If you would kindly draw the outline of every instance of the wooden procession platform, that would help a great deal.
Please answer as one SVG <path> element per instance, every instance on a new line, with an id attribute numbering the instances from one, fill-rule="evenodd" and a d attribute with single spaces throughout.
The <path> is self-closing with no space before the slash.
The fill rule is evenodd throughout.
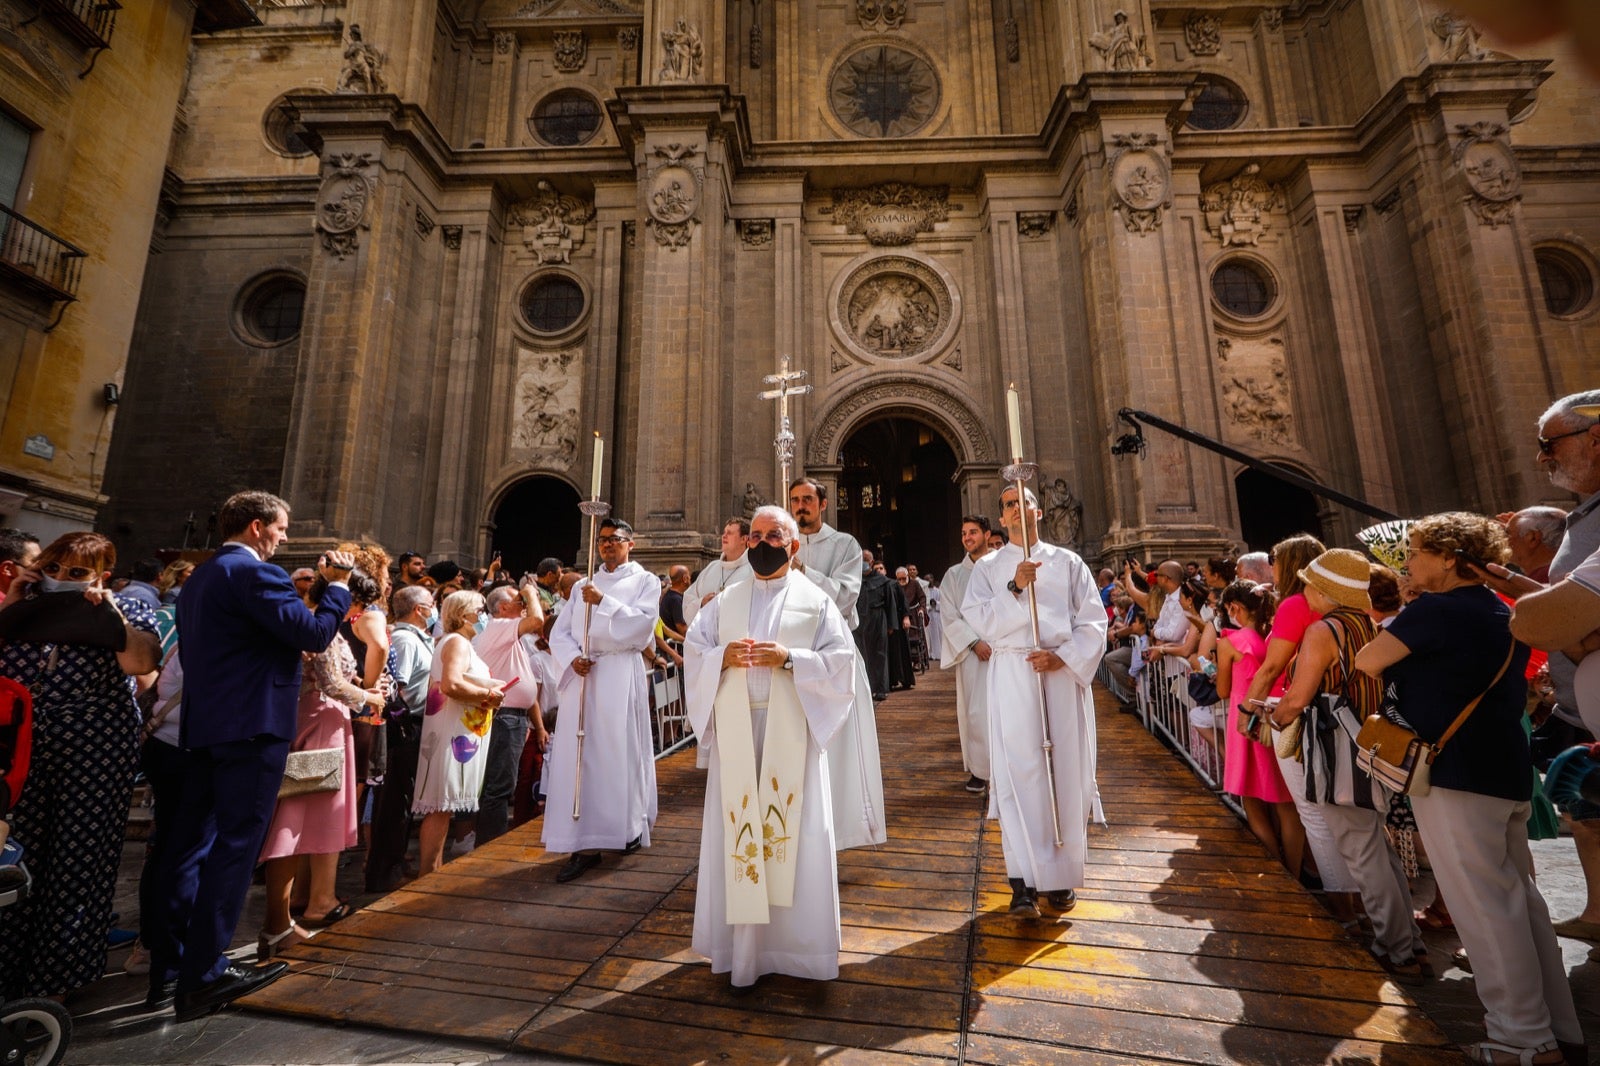
<path id="1" fill-rule="evenodd" d="M 983 820 L 983 801 L 963 790 L 951 677 L 934 670 L 878 707 L 889 833 L 886 846 L 839 854 L 844 952 L 839 980 L 822 983 L 768 976 L 751 995 L 736 996 L 689 950 L 704 780 L 688 750 L 659 762 L 660 816 L 650 849 L 625 857 L 608 855 L 599 869 L 566 886 L 552 880 L 563 857 L 544 854 L 535 821 L 388 896 L 291 951 L 292 973 L 244 1002 L 256 1010 L 432 1035 L 449 1034 L 531 1054 L 616 1063 L 1066 1063 L 1459 1063 L 1443 1034 L 1168 751 L 1102 694 L 1099 705 L 1099 784 L 1110 826 L 1091 829 L 1087 884 L 1070 916 L 1030 921 L 1011 919 L 997 824 Z"/>

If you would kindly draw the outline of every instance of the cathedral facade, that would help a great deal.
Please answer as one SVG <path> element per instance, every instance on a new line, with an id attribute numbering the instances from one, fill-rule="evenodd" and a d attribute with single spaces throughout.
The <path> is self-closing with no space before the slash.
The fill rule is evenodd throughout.
<path id="1" fill-rule="evenodd" d="M 1121 408 L 1143 410 L 1392 511 L 1503 510 L 1551 496 L 1534 463 L 1535 418 L 1555 396 L 1600 384 L 1600 93 L 1562 54 L 1506 54 L 1461 19 L 1416 0 L 354 0 L 266 5 L 260 26 L 195 39 L 108 466 L 101 526 L 137 555 L 176 542 L 184 518 L 246 485 L 278 489 L 294 506 L 291 534 L 305 545 L 351 536 L 467 563 L 578 551 L 577 500 L 593 487 L 594 433 L 604 439 L 600 494 L 635 525 L 646 564 L 709 559 L 724 519 L 781 496 L 773 375 L 803 372 L 811 391 L 787 399 L 796 467 L 830 486 L 834 521 L 898 561 L 951 562 L 959 514 L 995 511 L 1008 450 L 1004 392 L 1015 383 L 1049 535 L 1095 556 L 1193 554 L 1308 527 L 1344 543 L 1365 519 L 1205 449 L 1149 429 L 1143 455 L 1112 457 Z"/>

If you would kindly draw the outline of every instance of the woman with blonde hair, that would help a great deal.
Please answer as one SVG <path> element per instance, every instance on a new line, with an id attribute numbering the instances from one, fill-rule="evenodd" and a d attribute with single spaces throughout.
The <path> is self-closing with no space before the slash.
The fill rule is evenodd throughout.
<path id="1" fill-rule="evenodd" d="M 1356 657 L 1357 669 L 1384 682 L 1393 700 L 1393 712 L 1425 742 L 1438 745 L 1457 721 L 1461 723 L 1432 761 L 1429 791 L 1411 797 L 1413 812 L 1459 935 L 1473 965 L 1476 990 L 1486 1010 L 1487 1041 L 1465 1049 L 1473 1062 L 1543 1064 L 1578 1061 L 1583 1040 L 1561 950 L 1546 905 L 1535 883 L 1527 828 L 1531 809 L 1531 756 L 1522 723 L 1529 649 L 1512 638 L 1509 609 L 1484 583 L 1484 564 L 1501 563 L 1507 552 L 1504 530 L 1490 517 L 1451 511 L 1421 519 L 1410 526 L 1407 565 L 1412 586 L 1423 593 Z"/>
<path id="2" fill-rule="evenodd" d="M 445 598 L 441 613 L 441 626 L 445 635 L 435 648 L 420 743 L 412 813 L 421 817 L 419 870 L 424 876 L 441 865 L 451 815 L 477 812 L 484 777 L 493 716 L 503 699 L 505 684 L 490 677 L 489 669 L 473 648 L 472 639 L 487 621 L 484 596 L 476 592 L 458 591 Z"/>
<path id="3" fill-rule="evenodd" d="M 162 604 L 176 603 L 181 587 L 195 568 L 195 563 L 184 559 L 178 559 L 169 564 L 162 572 L 157 582 L 157 588 Z"/>

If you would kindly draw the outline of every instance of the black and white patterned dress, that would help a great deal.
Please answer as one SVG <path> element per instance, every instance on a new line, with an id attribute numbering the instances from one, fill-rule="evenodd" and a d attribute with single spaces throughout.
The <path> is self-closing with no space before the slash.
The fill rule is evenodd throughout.
<path id="1" fill-rule="evenodd" d="M 25 860 L 35 881 L 28 901 L 0 910 L 0 991 L 7 996 L 63 995 L 97 980 L 105 971 L 108 930 L 139 753 L 141 716 L 134 699 L 134 680 L 123 673 L 112 650 L 84 646 L 15 642 L 0 646 L 0 672 L 30 688 L 34 703 L 33 749 L 30 773 L 11 816 L 12 836 L 26 848 Z M 138 600 L 118 595 L 115 601 L 133 627 L 155 633 L 156 612 Z"/>

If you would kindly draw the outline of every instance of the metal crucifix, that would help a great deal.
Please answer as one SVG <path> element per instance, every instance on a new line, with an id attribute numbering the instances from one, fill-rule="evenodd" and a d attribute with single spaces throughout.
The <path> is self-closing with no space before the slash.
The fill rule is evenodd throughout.
<path id="1" fill-rule="evenodd" d="M 763 377 L 763 383 L 775 387 L 757 394 L 760 400 L 777 400 L 779 429 L 774 443 L 781 470 L 780 494 L 786 494 L 791 477 L 796 441 L 792 429 L 789 413 L 789 397 L 810 394 L 812 386 L 798 384 L 808 377 L 807 371 L 791 371 L 789 356 L 784 356 L 780 364 L 780 373 Z"/>

